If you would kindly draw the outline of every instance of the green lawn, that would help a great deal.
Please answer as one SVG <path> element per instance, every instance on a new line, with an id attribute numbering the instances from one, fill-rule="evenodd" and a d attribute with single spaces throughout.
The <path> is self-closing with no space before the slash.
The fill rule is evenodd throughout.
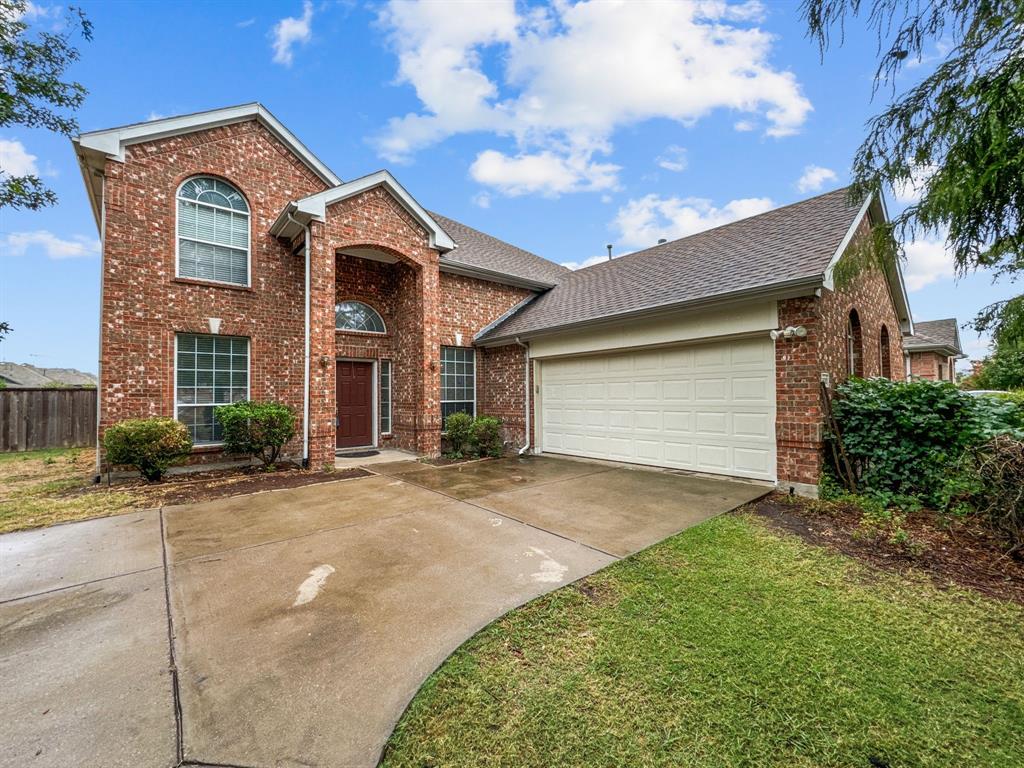
<path id="1" fill-rule="evenodd" d="M 592 577 L 533 602 L 485 629 L 454 654 L 419 692 L 389 742 L 383 766 L 401 766 L 845 766 L 999 766 L 1024 766 L 1024 608 L 962 591 L 942 591 L 921 580 L 876 572 L 844 557 L 774 533 L 752 516 L 725 516 L 703 524 Z"/>

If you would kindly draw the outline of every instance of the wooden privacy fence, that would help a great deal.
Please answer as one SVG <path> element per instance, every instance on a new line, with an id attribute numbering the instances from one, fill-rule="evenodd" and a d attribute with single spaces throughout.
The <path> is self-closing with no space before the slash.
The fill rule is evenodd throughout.
<path id="1" fill-rule="evenodd" d="M 94 446 L 96 442 L 97 389 L 66 389 L 32 388 L 28 389 L 0 389 L 0 452 L 22 451 L 48 448 Z"/>

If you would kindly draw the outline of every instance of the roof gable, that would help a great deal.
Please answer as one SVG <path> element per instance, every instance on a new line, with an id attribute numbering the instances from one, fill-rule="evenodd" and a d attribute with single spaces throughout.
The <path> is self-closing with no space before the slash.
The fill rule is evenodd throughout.
<path id="1" fill-rule="evenodd" d="M 959 356 L 963 355 L 957 322 L 955 318 L 948 318 L 937 320 L 916 322 L 913 333 L 904 339 L 904 347 L 908 352 L 937 350 L 947 350 Z"/>
<path id="2" fill-rule="evenodd" d="M 195 132 L 255 119 L 274 136 L 327 185 L 336 186 L 342 183 L 341 179 L 313 153 L 267 109 L 257 102 L 83 133 L 72 139 L 97 223 L 100 224 L 102 190 L 95 172 L 102 173 L 107 158 L 124 163 L 126 146 Z"/>
<path id="3" fill-rule="evenodd" d="M 295 201 L 286 206 L 270 229 L 271 234 L 279 237 L 292 238 L 311 220 L 324 220 L 329 206 L 377 187 L 384 187 L 392 196 L 428 233 L 430 246 L 439 250 L 448 251 L 456 247 L 454 242 L 440 225 L 405 189 L 389 171 L 381 170 Z"/>

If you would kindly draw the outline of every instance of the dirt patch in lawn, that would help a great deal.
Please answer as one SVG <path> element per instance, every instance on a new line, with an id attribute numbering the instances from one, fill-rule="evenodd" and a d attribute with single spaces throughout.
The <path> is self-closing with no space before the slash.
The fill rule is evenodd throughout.
<path id="1" fill-rule="evenodd" d="M 795 535 L 811 544 L 828 547 L 887 571 L 902 572 L 913 569 L 925 573 L 939 586 L 956 585 L 973 589 L 988 596 L 1024 604 L 1024 561 L 1006 555 L 999 542 L 975 522 L 968 520 L 949 520 L 927 510 L 907 516 L 902 528 L 908 533 L 913 547 L 890 542 L 886 536 L 873 533 L 862 525 L 862 512 L 852 504 L 816 502 L 777 494 L 773 494 L 743 509 L 768 521 L 773 527 Z"/>

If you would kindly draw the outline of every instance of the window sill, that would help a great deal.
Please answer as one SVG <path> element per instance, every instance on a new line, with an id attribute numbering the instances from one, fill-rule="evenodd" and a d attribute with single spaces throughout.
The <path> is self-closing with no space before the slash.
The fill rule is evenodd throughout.
<path id="1" fill-rule="evenodd" d="M 224 451 L 224 443 L 205 443 L 193 446 L 190 453 L 195 454 L 211 453 Z"/>
<path id="2" fill-rule="evenodd" d="M 246 292 L 255 292 L 251 286 L 246 286 L 223 282 L 181 277 L 174 277 L 171 282 L 182 284 L 218 288 Z"/>

